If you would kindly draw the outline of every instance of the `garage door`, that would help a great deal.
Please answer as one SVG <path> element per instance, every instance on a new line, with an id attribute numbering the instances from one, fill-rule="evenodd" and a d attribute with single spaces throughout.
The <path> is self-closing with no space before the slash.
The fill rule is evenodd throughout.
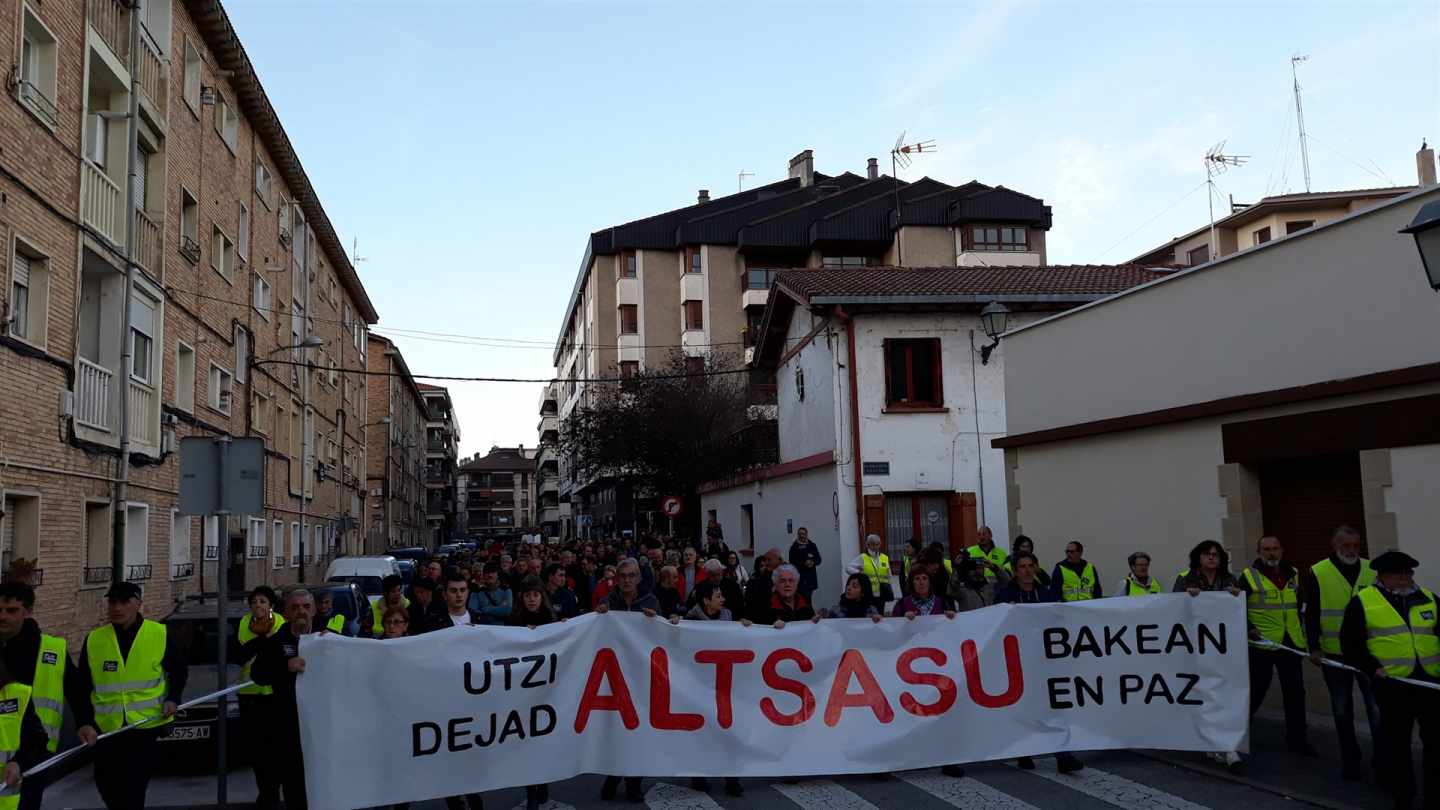
<path id="1" fill-rule="evenodd" d="M 1330 551 L 1330 537 L 1337 526 L 1346 524 L 1363 531 L 1365 515 L 1358 452 L 1335 455 L 1268 461 L 1260 464 L 1260 478 L 1264 533 L 1280 538 L 1286 549 L 1286 557 L 1297 566 L 1307 566 L 1327 556 Z M 1239 560 L 1231 561 L 1237 571 L 1256 557 L 1253 540 Z M 1232 556 L 1239 550 L 1231 549 Z"/>

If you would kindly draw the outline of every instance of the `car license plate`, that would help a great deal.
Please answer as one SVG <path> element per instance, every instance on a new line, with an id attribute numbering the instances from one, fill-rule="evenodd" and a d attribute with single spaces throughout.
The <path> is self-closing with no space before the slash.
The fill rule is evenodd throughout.
<path id="1" fill-rule="evenodd" d="M 176 741 L 206 739 L 210 738 L 210 728 L 206 725 L 197 725 L 195 726 L 172 726 L 159 740 L 164 741 Z"/>

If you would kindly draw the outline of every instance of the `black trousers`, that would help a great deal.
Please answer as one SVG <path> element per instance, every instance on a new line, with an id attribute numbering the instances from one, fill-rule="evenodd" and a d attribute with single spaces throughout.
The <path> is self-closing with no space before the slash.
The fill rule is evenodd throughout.
<path id="1" fill-rule="evenodd" d="M 1423 750 L 1422 761 L 1425 780 L 1423 807 L 1440 806 L 1440 694 L 1433 690 L 1378 679 L 1373 682 L 1373 690 L 1380 709 L 1382 739 L 1377 745 L 1386 781 L 1395 799 L 1412 801 L 1416 794 L 1411 747 L 1412 728 L 1418 724 Z"/>
<path id="2" fill-rule="evenodd" d="M 146 796 L 152 768 L 156 761 L 157 742 L 162 728 L 132 730 L 96 743 L 94 758 L 94 777 L 97 789 L 106 807 L 112 810 L 130 810 L 146 807 Z"/>
<path id="3" fill-rule="evenodd" d="M 258 790 L 256 804 L 257 810 L 272 810 L 279 807 L 281 785 L 278 764 L 269 754 L 272 749 L 272 734 L 274 726 L 273 696 L 241 694 L 238 698 L 243 741 L 247 751 L 252 752 L 251 761 Z"/>
<path id="4" fill-rule="evenodd" d="M 1286 651 L 1258 649 L 1251 647 L 1249 651 L 1251 697 L 1250 713 L 1252 717 L 1263 702 L 1272 680 L 1273 672 L 1278 672 L 1283 701 L 1286 726 L 1286 740 L 1289 745 L 1299 745 L 1307 742 L 1306 712 L 1302 666 L 1302 657 Z"/>
<path id="5" fill-rule="evenodd" d="M 282 717 L 270 727 L 274 730 L 270 739 L 273 745 L 274 777 L 283 796 L 285 810 L 307 810 L 308 806 L 305 785 L 305 774 L 304 757 L 299 737 L 298 721 Z"/>
<path id="6" fill-rule="evenodd" d="M 460 796 L 447 797 L 445 800 L 447 810 L 465 810 L 468 804 L 469 810 L 483 810 L 483 800 L 481 795 L 477 793 L 473 793 Z"/>

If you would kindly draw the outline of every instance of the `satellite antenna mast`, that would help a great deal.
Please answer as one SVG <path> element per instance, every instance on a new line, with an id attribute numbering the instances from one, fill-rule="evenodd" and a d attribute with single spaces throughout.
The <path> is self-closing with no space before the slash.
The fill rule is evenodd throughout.
<path id="1" fill-rule="evenodd" d="M 1242 166 L 1250 157 L 1245 155 L 1228 155 L 1223 152 L 1227 140 L 1222 140 L 1208 150 L 1203 158 L 1207 176 L 1207 201 L 1209 205 L 1210 226 L 1209 231 L 1209 247 L 1210 259 L 1218 258 L 1218 246 L 1213 204 L 1215 193 L 1214 177 L 1224 173 L 1229 166 Z"/>
<path id="2" fill-rule="evenodd" d="M 743 191 L 743 183 L 746 177 L 754 177 L 754 173 L 742 169 L 738 172 L 737 179 L 737 192 Z"/>
<path id="3" fill-rule="evenodd" d="M 362 257 L 358 252 L 358 237 L 353 239 L 352 244 L 352 256 L 351 260 L 352 264 L 358 267 L 358 264 L 369 259 L 366 257 Z"/>
<path id="4" fill-rule="evenodd" d="M 1301 87 L 1298 81 L 1298 65 L 1308 60 L 1308 55 L 1297 54 L 1291 57 L 1293 88 L 1296 109 L 1298 133 L 1305 185 L 1305 189 L 1308 194 L 1311 190 L 1311 176 L 1306 133 L 1301 95 Z"/>
<path id="5" fill-rule="evenodd" d="M 892 178 L 894 186 L 897 259 L 897 264 L 903 266 L 904 262 L 902 242 L 900 236 L 900 216 L 901 212 L 900 195 L 901 182 L 898 175 L 900 169 L 909 167 L 913 161 L 910 155 L 934 152 L 939 149 L 934 139 L 920 141 L 910 144 L 905 143 L 906 132 L 902 130 L 891 150 L 892 166 Z"/>

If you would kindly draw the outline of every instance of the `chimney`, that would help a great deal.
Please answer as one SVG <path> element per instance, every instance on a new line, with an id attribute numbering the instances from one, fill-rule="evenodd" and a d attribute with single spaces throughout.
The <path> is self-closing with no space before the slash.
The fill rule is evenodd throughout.
<path id="1" fill-rule="evenodd" d="M 705 189 L 700 189 L 697 194 L 697 204 L 701 204 L 708 203 L 710 200 L 709 190 Z"/>
<path id="2" fill-rule="evenodd" d="M 872 157 L 867 160 L 867 178 L 871 180 L 877 179 L 879 175 L 878 168 L 878 160 Z"/>
<path id="3" fill-rule="evenodd" d="M 1436 158 L 1434 150 L 1428 146 L 1426 141 L 1422 140 L 1422 145 L 1416 156 L 1418 181 L 1421 187 L 1435 186 L 1437 182 L 1436 165 Z"/>
<path id="4" fill-rule="evenodd" d="M 808 149 L 801 152 L 789 161 L 788 178 L 800 178 L 800 187 L 807 187 L 813 184 L 813 151 Z"/>

